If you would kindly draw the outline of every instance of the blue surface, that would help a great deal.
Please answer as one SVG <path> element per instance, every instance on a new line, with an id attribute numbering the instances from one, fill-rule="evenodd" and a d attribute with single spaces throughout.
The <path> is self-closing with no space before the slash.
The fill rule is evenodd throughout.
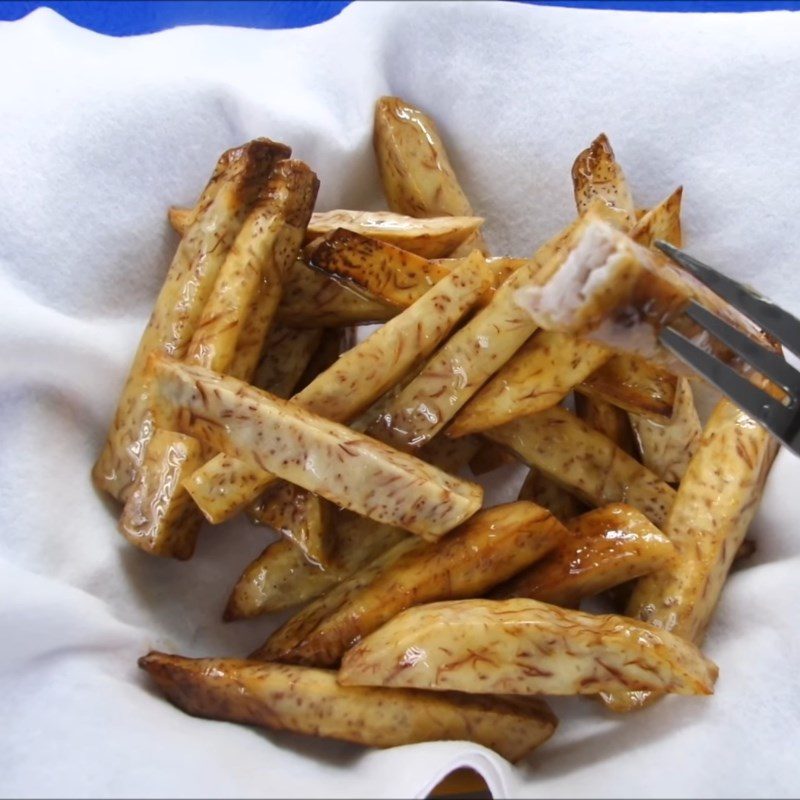
<path id="1" fill-rule="evenodd" d="M 349 0 L 326 1 L 298 0 L 287 1 L 265 0 L 259 2 L 192 0 L 121 0 L 117 2 L 102 0 L 45 0 L 41 2 L 18 0 L 0 0 L 0 20 L 13 20 L 21 18 L 39 6 L 47 6 L 79 25 L 102 33 L 120 36 L 147 33 L 179 25 L 210 24 L 264 28 L 284 28 L 301 27 L 321 22 L 336 15 L 349 4 Z M 783 9 L 800 10 L 800 0 L 607 0 L 515 0 L 542 5 L 658 11 L 731 11 L 738 12 Z"/>

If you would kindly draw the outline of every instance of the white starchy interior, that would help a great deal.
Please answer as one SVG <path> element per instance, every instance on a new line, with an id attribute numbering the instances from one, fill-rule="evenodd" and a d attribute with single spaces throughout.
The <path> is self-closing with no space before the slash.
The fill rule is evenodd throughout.
<path id="1" fill-rule="evenodd" d="M 800 459 L 779 455 L 752 537 L 758 553 L 728 582 L 704 649 L 722 670 L 712 699 L 674 699 L 627 718 L 614 717 L 592 702 L 554 701 L 561 723 L 553 739 L 519 768 L 469 743 L 443 742 L 382 752 L 187 717 L 150 689 L 134 662 L 151 647 L 193 655 L 244 654 L 264 640 L 269 620 L 224 625 L 218 620 L 239 571 L 265 547 L 265 533 L 240 520 L 201 535 L 197 555 L 188 563 L 165 562 L 134 551 L 115 530 L 116 516 L 88 481 L 142 329 L 177 240 L 165 221 L 169 204 L 192 205 L 222 150 L 261 134 L 284 140 L 321 175 L 320 208 L 384 208 L 371 149 L 373 102 L 385 92 L 402 95 L 435 115 L 465 190 L 483 217 L 492 252 L 526 256 L 575 216 L 569 172 L 574 156 L 605 129 L 642 205 L 649 206 L 684 183 L 686 247 L 800 315 L 800 283 L 796 280 L 800 190 L 795 163 L 800 133 L 800 81 L 775 78 L 800 73 L 800 13 L 677 14 L 546 8 L 513 3 L 357 3 L 329 23 L 297 31 L 185 28 L 149 36 L 113 38 L 82 31 L 44 8 L 21 22 L 0 23 L 0 65 L 6 78 L 1 94 L 0 159 L 4 204 L 0 219 L 0 478 L 0 633 L 2 637 L 0 791 L 6 796 L 421 797 L 455 766 L 472 765 L 486 776 L 495 797 L 792 796 L 797 792 L 800 636 L 800 537 L 797 530 Z M 493 476 L 497 498 L 512 499 L 523 471 L 505 467 Z M 442 70 L 442 42 L 458 41 Z"/>
<path id="2" fill-rule="evenodd" d="M 561 266 L 543 286 L 530 286 L 519 290 L 516 296 L 517 303 L 531 314 L 532 318 L 544 328 L 570 330 L 575 323 L 579 311 L 595 291 L 603 287 L 611 279 L 620 260 L 620 255 L 615 246 L 614 229 L 606 223 L 597 221 L 588 226 Z"/>

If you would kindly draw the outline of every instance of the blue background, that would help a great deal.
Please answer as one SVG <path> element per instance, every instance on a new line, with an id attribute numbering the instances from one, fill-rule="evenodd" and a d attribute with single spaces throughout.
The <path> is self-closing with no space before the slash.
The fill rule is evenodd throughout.
<path id="1" fill-rule="evenodd" d="M 0 20 L 20 19 L 38 6 L 47 6 L 79 25 L 105 34 L 118 35 L 142 34 L 186 24 L 211 24 L 266 28 L 300 27 L 321 22 L 338 14 L 350 2 L 338 0 L 326 2 L 309 0 L 248 2 L 240 0 L 213 1 L 207 0 L 123 0 L 119 2 L 106 2 L 102 0 L 58 0 L 41 2 L 0 0 Z M 800 0 L 607 0 L 532 0 L 535 4 L 577 7 L 659 11 L 730 11 L 739 12 L 778 9 L 800 10 Z"/>

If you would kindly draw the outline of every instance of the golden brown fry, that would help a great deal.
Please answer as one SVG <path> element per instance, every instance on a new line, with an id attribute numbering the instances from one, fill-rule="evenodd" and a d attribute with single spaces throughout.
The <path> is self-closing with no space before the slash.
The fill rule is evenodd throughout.
<path id="1" fill-rule="evenodd" d="M 763 487 L 776 447 L 767 432 L 726 399 L 719 403 L 705 427 L 700 445 L 686 470 L 664 532 L 676 548 L 676 554 L 665 567 L 639 580 L 630 599 L 626 612 L 631 617 L 641 619 L 694 642 L 702 641 L 734 558 L 743 541 L 761 498 Z M 606 698 L 608 705 L 618 712 L 639 708 L 657 698 L 627 693 Z"/>
<path id="2" fill-rule="evenodd" d="M 656 689 L 677 694 L 711 694 L 718 670 L 695 646 L 679 637 L 646 624 L 615 615 L 592 615 L 523 598 L 506 600 L 466 600 L 435 603 L 407 609 L 346 653 L 337 678 L 342 685 L 380 685 L 396 688 L 419 688 L 482 693 L 574 695 L 621 689 L 636 690 Z"/>
<path id="3" fill-rule="evenodd" d="M 314 173 L 301 161 L 285 160 L 277 163 L 237 236 L 219 272 L 212 292 L 196 325 L 186 357 L 188 361 L 218 372 L 228 372 L 247 381 L 251 378 L 282 293 L 284 275 L 297 256 L 315 200 L 319 183 Z"/>
<path id="4" fill-rule="evenodd" d="M 561 606 L 576 607 L 583 598 L 592 596 L 661 568 L 669 561 L 675 550 L 669 539 L 642 514 L 632 507 L 622 504 L 613 504 L 586 513 L 567 522 L 568 535 L 550 554 L 497 589 L 491 596 L 498 598 L 526 597 Z"/>
<path id="5" fill-rule="evenodd" d="M 421 219 L 386 211 L 358 211 L 338 209 L 333 211 L 313 213 L 309 223 L 306 236 L 306 243 L 330 233 L 339 227 L 389 243 L 408 251 L 430 259 L 447 257 L 468 239 L 477 232 L 483 222 L 483 218 L 471 216 L 444 216 Z M 195 209 L 180 208 L 174 206 L 169 209 L 168 216 L 171 225 L 182 237 L 195 217 Z"/>
<path id="6" fill-rule="evenodd" d="M 589 147 L 578 155 L 572 167 L 572 178 L 576 204 L 579 214 L 585 214 L 598 198 L 607 205 L 611 211 L 619 215 L 620 225 L 627 229 L 633 227 L 636 221 L 633 199 L 630 188 L 620 165 L 616 162 L 613 150 L 605 134 L 600 134 Z"/>
<path id="7" fill-rule="evenodd" d="M 417 300 L 436 283 L 449 274 L 446 267 L 389 244 L 340 228 L 327 236 L 306 254 L 309 265 L 330 275 L 333 279 L 346 284 L 353 284 L 390 305 L 405 308 Z"/>
<path id="8" fill-rule="evenodd" d="M 141 340 L 118 404 L 103 451 L 93 470 L 93 479 L 97 487 L 124 502 L 132 491 L 153 429 L 146 369 L 150 354 L 160 352 L 179 358 L 184 356 L 205 304 L 213 289 L 218 273 L 255 197 L 277 161 L 290 155 L 289 147 L 266 140 L 256 140 L 223 155 L 224 168 L 212 178 L 218 185 L 210 202 L 203 210 L 179 245 Z"/>
<path id="9" fill-rule="evenodd" d="M 518 499 L 533 502 L 547 509 L 561 522 L 566 522 L 581 513 L 585 507 L 577 498 L 552 480 L 548 479 L 537 468 L 531 468 L 528 473 L 519 491 Z"/>
<path id="10" fill-rule="evenodd" d="M 675 490 L 601 434 L 563 408 L 555 407 L 530 417 L 516 420 L 486 432 L 487 437 L 510 448 L 527 464 L 538 469 L 591 505 L 601 506 L 614 502 L 626 502 L 645 514 L 657 527 L 663 527 L 675 496 Z"/>
<path id="11" fill-rule="evenodd" d="M 261 555 L 248 566 L 233 589 L 224 618 L 229 620 L 255 616 L 271 611 L 279 610 L 311 600 L 364 567 L 402 540 L 414 538 L 399 528 L 378 523 L 348 511 L 336 510 L 334 521 L 336 548 L 333 561 L 324 571 L 307 561 L 299 550 L 287 541 L 278 541 L 268 546 Z M 434 441 L 420 452 L 420 456 L 441 469 L 454 474 L 467 464 L 480 445 L 476 437 L 464 437 L 456 441 L 443 437 Z"/>
<path id="12" fill-rule="evenodd" d="M 566 530 L 546 509 L 529 502 L 516 502 L 484 510 L 437 543 L 401 543 L 367 567 L 368 578 L 358 573 L 304 609 L 271 636 L 252 657 L 318 666 L 335 666 L 346 649 L 408 607 L 432 601 L 475 596 L 502 582 L 545 555 L 567 536 Z"/>
<path id="13" fill-rule="evenodd" d="M 151 362 L 155 383 L 162 400 L 178 409 L 178 429 L 219 450 L 320 495 L 333 502 L 381 522 L 398 525 L 426 538 L 438 538 L 471 516 L 481 506 L 482 490 L 478 485 L 455 478 L 411 456 L 399 452 L 379 442 L 237 380 L 194 366 L 155 357 Z"/>
<path id="14" fill-rule="evenodd" d="M 177 206 L 170 206 L 168 210 L 168 222 L 175 232 L 180 236 L 184 236 L 196 217 L 196 209 Z"/>
<path id="15" fill-rule="evenodd" d="M 278 480 L 275 476 L 253 465 L 224 453 L 219 453 L 201 465 L 184 479 L 183 484 L 199 510 L 211 524 L 219 524 L 231 518 L 244 509 L 251 500 Z"/>
<path id="16" fill-rule="evenodd" d="M 278 310 L 278 321 L 290 327 L 302 328 L 339 327 L 384 322 L 397 314 L 399 310 L 349 285 L 343 285 L 311 268 L 299 259 L 290 267 L 281 304 Z"/>
<path id="17" fill-rule="evenodd" d="M 618 354 L 602 366 L 577 387 L 579 392 L 593 399 L 604 401 L 624 410 L 649 418 L 656 422 L 666 423 L 671 419 L 675 403 L 678 381 L 676 376 L 660 367 L 636 356 L 625 354 Z"/>
<path id="18" fill-rule="evenodd" d="M 248 516 L 254 523 L 271 526 L 298 544 L 306 556 L 316 563 L 328 565 L 330 554 L 334 547 L 334 540 L 329 526 L 332 510 L 328 502 L 316 495 L 291 484 L 280 481 L 274 484 L 270 483 L 260 496 L 256 495 L 256 487 L 243 482 L 242 491 L 237 497 L 233 491 L 228 493 L 227 515 L 231 516 L 249 505 Z M 335 363 L 346 344 L 346 329 L 326 329 L 319 345 L 312 355 L 297 383 L 298 390 L 304 388 L 312 380 Z M 232 470 L 247 474 L 249 467 L 239 461 Z M 207 498 L 194 496 L 195 502 L 203 508 Z M 301 329 L 294 332 L 300 334 L 306 332 Z M 262 474 L 262 485 L 267 475 Z M 255 494 L 256 499 L 250 503 Z"/>
<path id="19" fill-rule="evenodd" d="M 450 215 L 420 219 L 391 212 L 336 210 L 313 215 L 308 229 L 309 240 L 319 237 L 341 228 L 376 239 L 428 259 L 447 257 L 477 233 L 483 222 L 483 218 L 472 216 L 456 216 Z"/>
<path id="20" fill-rule="evenodd" d="M 631 238 L 639 244 L 649 247 L 657 240 L 662 240 L 670 243 L 677 247 L 682 247 L 682 231 L 680 214 L 682 197 L 682 187 L 678 187 L 671 195 L 654 207 L 641 215 L 630 233 Z"/>
<path id="21" fill-rule="evenodd" d="M 182 479 L 196 470 L 202 463 L 201 444 L 188 436 L 156 429 L 148 443 L 136 486 L 126 502 L 119 523 L 120 530 L 129 541 L 140 549 L 155 555 L 184 559 L 190 558 L 194 551 L 201 519 L 192 505 L 191 498 L 182 485 Z"/>
<path id="22" fill-rule="evenodd" d="M 428 217 L 444 215 L 473 216 L 473 210 L 458 181 L 435 123 L 425 113 L 396 97 L 381 97 L 376 104 L 373 142 L 384 192 L 391 210 L 415 217 Z M 482 237 L 476 232 L 462 247 L 458 254 L 477 249 L 487 253 Z"/>
<path id="23" fill-rule="evenodd" d="M 702 427 L 694 402 L 691 387 L 688 378 L 680 378 L 678 382 L 676 401 L 671 421 L 667 424 L 660 424 L 638 415 L 631 415 L 631 421 L 639 446 L 643 463 L 656 474 L 668 483 L 678 483 L 682 478 L 692 457 L 696 451 L 702 435 Z"/>
<path id="24" fill-rule="evenodd" d="M 327 502 L 305 490 L 288 483 L 280 482 L 267 488 L 259 497 L 251 508 L 249 517 L 259 524 L 271 527 L 293 542 L 302 551 L 306 558 L 314 563 L 327 567 L 330 563 L 333 554 L 334 542 L 330 532 L 332 509 Z"/>
<path id="25" fill-rule="evenodd" d="M 572 225 L 541 248 L 533 258 L 511 276 L 496 292 L 491 302 L 450 338 L 394 400 L 392 404 L 370 428 L 370 433 L 402 449 L 422 446 L 429 441 L 446 425 L 492 374 L 502 367 L 536 329 L 536 325 L 516 303 L 515 297 L 519 289 L 545 277 L 558 269 L 561 261 L 569 252 L 564 247 L 576 225 Z"/>
<path id="26" fill-rule="evenodd" d="M 362 343 L 341 356 L 333 367 L 319 376 L 294 398 L 293 402 L 336 420 L 352 418 L 395 384 L 433 351 L 466 312 L 472 307 L 491 283 L 491 277 L 480 255 L 476 254 L 465 261 L 408 309 L 376 331 Z"/>
<path id="27" fill-rule="evenodd" d="M 491 277 L 480 255 L 476 253 L 440 282 L 416 303 L 379 329 L 357 346 L 349 350 L 291 399 L 291 403 L 335 421 L 348 421 L 366 408 L 432 352 L 459 320 L 478 300 L 490 285 Z M 256 498 L 259 491 L 270 484 L 266 474 L 261 481 L 251 481 L 252 467 L 244 464 L 240 468 L 243 478 L 239 477 L 228 462 L 226 475 L 216 476 L 211 468 L 204 469 L 201 480 L 191 480 L 187 487 L 205 515 L 219 522 L 221 513 L 230 514 L 236 513 Z M 217 488 L 221 485 L 225 488 L 224 503 L 220 504 Z M 235 497 L 235 486 L 243 489 L 239 496 Z"/>
<path id="28" fill-rule="evenodd" d="M 638 452 L 636 448 L 632 427 L 629 416 L 620 408 L 600 398 L 587 396 L 576 392 L 575 399 L 575 414 L 591 428 L 605 436 L 618 447 L 626 453 L 632 456 L 636 456 Z"/>
<path id="29" fill-rule="evenodd" d="M 401 541 L 415 542 L 415 538 L 399 528 L 375 522 L 348 511 L 336 511 L 334 519 L 336 549 L 332 563 L 323 569 L 307 560 L 301 550 L 291 541 L 282 539 L 272 543 L 247 567 L 238 580 L 229 598 L 224 617 L 227 621 L 258 616 L 265 613 L 280 610 L 312 600 L 352 575 Z"/>
<path id="30" fill-rule="evenodd" d="M 498 288 L 515 272 L 529 262 L 529 259 L 503 256 L 490 256 L 485 258 L 486 265 L 493 274 L 493 282 L 492 293 Z M 458 258 L 454 257 L 438 259 L 434 262 L 443 267 L 449 273 L 456 267 L 463 257 Z"/>
<path id="31" fill-rule="evenodd" d="M 252 381 L 255 386 L 266 390 L 280 397 L 287 398 L 293 393 L 300 382 L 305 371 L 321 343 L 325 329 L 294 329 L 278 324 L 273 326 L 264 345 L 261 358 L 256 368 Z"/>
<path id="32" fill-rule="evenodd" d="M 533 414 L 560 403 L 572 389 L 608 360 L 613 354 L 608 348 L 579 340 L 566 334 L 548 331 L 540 331 L 533 335 L 458 414 L 448 429 L 448 435 L 455 437 L 486 430 L 516 418 Z"/>
<path id="33" fill-rule="evenodd" d="M 688 273 L 679 268 L 659 252 L 645 249 L 606 222 L 587 214 L 587 224 L 576 231 L 567 246 L 570 250 L 569 256 L 552 278 L 538 285 L 532 284 L 515 294 L 517 302 L 526 309 L 541 327 L 567 332 L 593 340 L 619 351 L 647 358 L 676 373 L 691 375 L 691 370 L 659 343 L 659 332 L 666 324 L 724 362 L 734 359 L 733 352 L 681 312 L 694 300 L 759 342 L 770 343 L 754 324 Z"/>
<path id="34" fill-rule="evenodd" d="M 349 688 L 338 685 L 334 672 L 286 665 L 230 659 L 192 659 L 152 652 L 139 660 L 139 666 L 148 672 L 170 701 L 186 712 L 195 716 L 239 722 L 274 729 L 334 738 L 375 747 L 389 747 L 426 741 L 467 740 L 490 748 L 511 761 L 518 760 L 549 738 L 558 722 L 544 701 L 534 705 L 516 703 L 504 698 L 475 697 L 373 688 Z"/>
<path id="35" fill-rule="evenodd" d="M 696 450 L 702 434 L 702 429 L 688 378 L 679 378 L 676 388 L 676 397 L 670 421 L 665 424 L 637 414 L 631 414 L 631 421 L 638 443 L 643 463 L 668 482 L 679 482 Z M 682 245 L 680 210 L 682 191 L 680 187 L 676 192 L 641 218 L 631 233 L 631 237 L 640 244 L 651 245 L 656 239 L 665 241 L 677 247 Z"/>
<path id="36" fill-rule="evenodd" d="M 314 173 L 302 161 L 282 160 L 276 163 L 227 255 L 189 343 L 186 360 L 219 372 L 229 371 L 236 377 L 251 378 L 280 298 L 284 273 L 297 256 L 314 203 L 319 183 Z M 176 492 L 156 481 L 141 481 L 135 491 L 138 496 L 135 508 L 150 507 L 159 508 L 158 528 L 150 537 L 162 542 L 161 549 L 165 551 L 170 548 L 165 543 L 174 535 L 180 543 L 188 538 L 188 528 L 199 530 L 203 517 L 192 505 L 184 490 Z M 244 465 L 245 477 L 237 476 L 228 481 L 228 489 L 248 479 L 252 471 Z M 171 431 L 174 427 L 173 420 L 162 411 L 162 424 Z M 150 472 L 169 471 L 168 463 L 160 469 L 151 463 Z M 183 510 L 180 515 L 169 506 L 173 501 Z M 162 496 L 144 494 L 149 489 L 162 491 Z"/>
<path id="37" fill-rule="evenodd" d="M 679 279 L 677 270 L 667 269 L 664 257 L 639 245 L 606 222 L 587 214 L 587 224 L 578 230 L 569 245 L 569 256 L 551 279 L 538 285 L 532 284 L 516 294 L 517 299 L 542 328 L 572 333 L 650 359 L 668 359 L 658 340 L 658 331 L 679 316 L 691 300 L 691 295 L 687 285 Z M 670 357 L 666 363 L 672 364 L 677 360 Z"/>

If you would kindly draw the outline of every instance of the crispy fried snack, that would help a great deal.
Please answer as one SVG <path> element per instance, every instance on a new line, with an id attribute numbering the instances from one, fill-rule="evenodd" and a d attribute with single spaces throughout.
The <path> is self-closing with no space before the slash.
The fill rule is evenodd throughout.
<path id="1" fill-rule="evenodd" d="M 561 606 L 576 607 L 583 598 L 592 596 L 663 567 L 675 553 L 675 549 L 667 537 L 642 514 L 632 507 L 622 504 L 612 504 L 576 517 L 567 523 L 568 536 L 547 556 L 516 576 L 492 593 L 494 598 L 526 597 Z"/>
<path id="2" fill-rule="evenodd" d="M 339 684 L 458 691 L 473 693 L 574 695 L 619 690 L 656 690 L 685 695 L 712 694 L 718 668 L 691 643 L 652 626 L 615 615 L 594 615 L 521 598 L 506 600 L 467 600 L 443 602 L 409 608 L 345 653 L 338 676 Z"/>
<path id="3" fill-rule="evenodd" d="M 512 449 L 524 462 L 536 468 L 592 506 L 600 506 L 615 502 L 626 502 L 643 513 L 657 526 L 663 526 L 675 497 L 675 490 L 601 434 L 563 408 L 555 407 L 530 417 L 516 420 L 486 432 L 489 438 Z"/>
<path id="4" fill-rule="evenodd" d="M 273 729 L 334 738 L 375 747 L 389 747 L 432 740 L 469 740 L 488 747 L 512 761 L 517 760 L 548 739 L 555 730 L 558 721 L 544 702 L 534 705 L 518 703 L 510 699 L 349 687 L 339 686 L 334 672 L 287 665 L 229 659 L 192 659 L 152 652 L 139 660 L 139 666 L 147 672 L 172 703 L 193 716 L 245 723 Z"/>
<path id="5" fill-rule="evenodd" d="M 475 253 L 410 307 L 359 344 L 346 352 L 292 399 L 291 403 L 336 421 L 347 421 L 355 417 L 411 371 L 442 341 L 459 320 L 479 299 L 491 283 L 491 276 L 479 254 Z M 222 521 L 248 505 L 274 479 L 265 473 L 257 480 L 251 480 L 252 467 L 243 464 L 240 469 L 242 480 L 227 462 L 224 475 L 220 473 L 221 461 L 216 469 L 207 468 L 187 482 L 187 488 L 202 511 L 212 522 Z M 224 487 L 224 496 L 220 496 L 219 487 Z"/>
<path id="6" fill-rule="evenodd" d="M 397 525 L 426 538 L 435 539 L 471 516 L 481 506 L 482 490 L 478 485 L 455 478 L 423 462 L 295 405 L 239 381 L 202 368 L 156 357 L 151 361 L 155 384 L 163 401 L 176 409 L 178 430 L 195 436 L 209 446 L 316 493 L 333 502 L 381 522 Z"/>
<path id="7" fill-rule="evenodd" d="M 271 636 L 252 657 L 318 666 L 335 666 L 345 650 L 408 607 L 432 601 L 480 595 L 542 557 L 567 537 L 566 530 L 547 510 L 532 503 L 521 501 L 484 510 L 437 543 L 403 542 L 366 567 L 366 575 L 358 573 L 304 609 Z"/>
<path id="8" fill-rule="evenodd" d="M 313 599 L 368 565 L 399 542 L 411 536 L 399 528 L 375 522 L 348 511 L 336 510 L 334 518 L 336 549 L 332 563 L 327 565 L 324 571 L 308 561 L 297 547 L 285 540 L 272 543 L 245 570 L 232 591 L 225 613 L 225 620 L 231 620 L 257 616 L 270 611 L 281 610 Z M 471 460 L 481 443 L 474 437 L 466 437 L 456 440 L 443 437 L 434 441 L 420 452 L 421 458 L 454 475 Z"/>
<path id="9" fill-rule="evenodd" d="M 517 418 L 530 415 L 559 404 L 571 390 L 603 365 L 612 355 L 608 348 L 579 340 L 567 334 L 540 330 L 532 336 L 459 413 L 448 430 L 448 435 L 455 437 L 483 431 Z"/>
<path id="10" fill-rule="evenodd" d="M 287 146 L 261 139 L 227 152 L 221 157 L 207 191 L 208 199 L 178 248 L 141 340 L 118 404 L 103 451 L 92 472 L 95 485 L 124 503 L 133 490 L 153 429 L 150 395 L 146 379 L 146 365 L 151 354 L 158 352 L 180 358 L 184 356 L 206 303 L 211 294 L 221 267 L 254 201 L 277 161 L 291 155 Z"/>
<path id="11" fill-rule="evenodd" d="M 677 550 L 674 557 L 661 569 L 639 580 L 630 599 L 626 612 L 630 616 L 699 643 L 703 638 L 735 556 L 743 542 L 762 495 L 763 487 L 777 447 L 767 432 L 726 399 L 717 406 L 706 426 L 698 449 L 691 461 L 682 480 L 664 531 Z M 609 695 L 605 701 L 614 711 L 630 711 L 652 702 L 658 696 L 628 692 Z"/>
<path id="12" fill-rule="evenodd" d="M 310 242 L 341 228 L 388 243 L 426 258 L 446 258 L 477 231 L 483 222 L 483 218 L 471 216 L 445 216 L 420 219 L 392 212 L 376 211 L 358 211 L 338 209 L 330 211 L 314 213 L 308 225 L 306 243 Z M 172 206 L 168 212 L 169 223 L 178 234 L 183 236 L 196 215 L 196 210 Z M 204 204 L 202 198 L 197 207 Z"/>
<path id="13" fill-rule="evenodd" d="M 433 120 L 421 110 L 395 97 L 383 97 L 376 102 L 373 141 L 383 188 L 391 210 L 417 217 L 429 217 L 442 215 L 473 216 L 473 211 L 451 165 L 441 137 Z M 487 254 L 485 244 L 480 234 L 476 232 L 454 254 L 465 254 L 476 248 Z"/>

